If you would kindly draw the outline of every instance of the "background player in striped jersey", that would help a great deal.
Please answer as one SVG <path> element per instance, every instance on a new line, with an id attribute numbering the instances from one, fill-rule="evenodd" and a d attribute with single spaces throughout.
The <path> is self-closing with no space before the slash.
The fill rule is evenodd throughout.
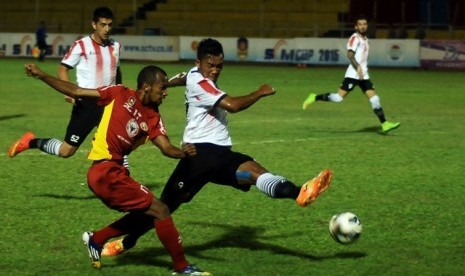
<path id="1" fill-rule="evenodd" d="M 87 173 L 87 181 L 90 189 L 108 208 L 127 213 L 122 218 L 96 232 L 86 231 L 83 235 L 83 239 L 87 246 L 92 265 L 96 268 L 101 268 L 101 250 L 106 241 L 134 229 L 141 218 L 145 221 L 149 220 L 158 237 L 170 255 L 173 262 L 173 274 L 202 275 L 211 275 L 190 264 L 185 258 L 180 236 L 171 217 L 170 211 L 167 205 L 155 197 L 148 189 L 131 178 L 128 171 L 123 165 L 123 156 L 128 154 L 142 144 L 149 140 L 166 156 L 178 159 L 196 156 L 196 148 L 192 144 L 184 143 L 181 150 L 170 143 L 157 108 L 167 95 L 168 78 L 165 71 L 155 66 L 146 66 L 140 72 L 137 79 L 137 91 L 119 85 L 105 86 L 95 89 L 85 89 L 69 82 L 63 81 L 46 74 L 33 64 L 29 64 L 25 66 L 27 74 L 41 80 L 59 92 L 75 99 L 85 98 L 98 100 L 97 104 L 104 107 L 104 112 L 93 141 L 93 146 L 88 158 L 94 162 Z"/>
<path id="2" fill-rule="evenodd" d="M 380 103 L 380 98 L 376 94 L 368 73 L 368 66 L 369 44 L 366 34 L 368 27 L 367 18 L 363 16 L 359 16 L 356 20 L 355 28 L 356 32 L 349 38 L 347 45 L 347 56 L 350 62 L 350 63 L 346 71 L 344 79 L 337 93 L 326 93 L 317 95 L 313 93 L 310 93 L 304 102 L 302 108 L 307 109 L 310 105 L 316 101 L 321 101 L 340 102 L 358 85 L 365 94 L 370 102 L 373 110 L 381 123 L 381 130 L 385 133 L 400 126 L 400 122 L 390 122 L 386 120 L 383 109 Z"/>
<path id="3" fill-rule="evenodd" d="M 113 13 L 108 7 L 99 7 L 94 10 L 93 14 L 92 25 L 94 32 L 90 35 L 77 40 L 63 58 L 58 69 L 58 78 L 62 80 L 69 81 L 69 70 L 76 68 L 76 72 L 77 82 L 80 87 L 92 89 L 107 85 L 118 84 L 122 82 L 122 75 L 119 66 L 120 44 L 109 38 L 113 24 Z M 88 135 L 99 122 L 103 111 L 103 107 L 97 105 L 94 99 L 83 99 L 75 101 L 67 96 L 66 100 L 73 103 L 73 108 L 64 141 L 54 138 L 36 138 L 32 132 L 27 132 L 16 142 L 11 146 L 8 153 L 9 157 L 14 157 L 19 153 L 30 148 L 37 148 L 46 153 L 65 158 L 72 157 Z"/>

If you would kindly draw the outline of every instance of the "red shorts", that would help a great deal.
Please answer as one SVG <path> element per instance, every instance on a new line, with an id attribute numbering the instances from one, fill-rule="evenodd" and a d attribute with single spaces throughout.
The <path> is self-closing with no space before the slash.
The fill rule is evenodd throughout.
<path id="1" fill-rule="evenodd" d="M 93 164 L 90 168 L 87 175 L 88 186 L 101 201 L 110 208 L 123 212 L 146 211 L 151 204 L 154 197 L 153 193 L 130 177 L 125 167 L 114 161 L 105 161 L 103 162 Z"/>

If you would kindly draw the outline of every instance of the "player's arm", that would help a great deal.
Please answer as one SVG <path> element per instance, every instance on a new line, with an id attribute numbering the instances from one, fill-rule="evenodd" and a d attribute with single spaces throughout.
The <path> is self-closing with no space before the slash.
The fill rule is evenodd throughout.
<path id="1" fill-rule="evenodd" d="M 177 74 L 176 75 L 169 79 L 167 87 L 185 86 L 186 84 L 187 74 L 186 72 L 182 72 Z"/>
<path id="2" fill-rule="evenodd" d="M 60 64 L 58 68 L 58 79 L 69 82 L 69 71 L 71 69 L 63 64 Z M 65 101 L 66 101 L 70 103 L 75 104 L 75 103 L 74 99 L 70 97 L 65 95 L 64 97 Z"/>
<path id="3" fill-rule="evenodd" d="M 120 67 L 118 66 L 116 70 L 116 74 L 115 83 L 118 84 L 122 84 L 122 73 Z"/>
<path id="4" fill-rule="evenodd" d="M 69 82 L 69 73 L 68 75 L 70 68 L 62 64 L 60 64 L 58 68 L 58 79 Z"/>
<path id="5" fill-rule="evenodd" d="M 181 148 L 181 149 L 171 144 L 168 138 L 164 135 L 160 135 L 153 139 L 152 142 L 155 146 L 159 148 L 163 155 L 167 156 L 168 157 L 176 159 L 180 159 L 184 158 L 188 156 L 192 156 L 196 155 L 196 149 L 194 145 L 192 144 L 183 144 Z"/>
<path id="6" fill-rule="evenodd" d="M 256 103 L 260 98 L 272 95 L 276 93 L 275 89 L 268 84 L 264 84 L 257 90 L 247 95 L 241 96 L 236 97 L 226 96 L 219 102 L 219 107 L 220 107 L 231 113 L 235 113 L 246 109 Z"/>
<path id="7" fill-rule="evenodd" d="M 74 98 L 74 99 L 79 98 L 100 98 L 100 94 L 97 90 L 93 89 L 84 89 L 80 87 L 73 83 L 67 81 L 61 80 L 48 74 L 44 72 L 38 67 L 34 64 L 25 64 L 25 70 L 27 75 L 41 80 L 57 91 L 67 96 Z"/>
<path id="8" fill-rule="evenodd" d="M 347 55 L 348 60 L 349 58 L 350 63 L 355 70 L 356 70 L 358 75 L 360 79 L 363 79 L 363 74 L 362 69 L 358 62 L 356 61 L 355 56 L 355 52 L 352 50 L 348 50 Z"/>

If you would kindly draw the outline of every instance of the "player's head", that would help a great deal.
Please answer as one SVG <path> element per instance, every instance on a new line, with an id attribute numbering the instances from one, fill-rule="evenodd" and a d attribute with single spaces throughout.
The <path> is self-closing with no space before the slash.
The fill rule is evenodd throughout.
<path id="1" fill-rule="evenodd" d="M 215 82 L 218 78 L 221 72 L 223 65 L 224 55 L 223 48 L 220 42 L 211 38 L 203 39 L 199 44 L 197 50 L 197 57 L 196 64 L 204 78 L 208 78 Z"/>
<path id="2" fill-rule="evenodd" d="M 156 106 L 160 105 L 167 94 L 167 89 L 168 79 L 167 74 L 161 67 L 150 65 L 145 67 L 139 72 L 137 80 L 137 89 L 142 92 L 142 100 L 144 105 L 148 105 L 155 104 Z"/>
<path id="3" fill-rule="evenodd" d="M 359 33 L 363 35 L 365 35 L 367 31 L 368 27 L 368 20 L 366 16 L 362 15 L 358 15 L 355 19 L 355 30 Z"/>
<path id="4" fill-rule="evenodd" d="M 113 19 L 114 17 L 112 11 L 107 7 L 99 7 L 94 10 L 92 20 L 92 26 L 94 30 L 94 34 L 93 39 L 97 41 L 98 43 L 102 43 L 108 40 L 110 35 L 113 24 Z"/>
<path id="5" fill-rule="evenodd" d="M 113 19 L 114 17 L 112 11 L 107 7 L 98 7 L 93 11 L 93 15 L 92 19 L 94 22 L 98 22 L 100 18 Z"/>

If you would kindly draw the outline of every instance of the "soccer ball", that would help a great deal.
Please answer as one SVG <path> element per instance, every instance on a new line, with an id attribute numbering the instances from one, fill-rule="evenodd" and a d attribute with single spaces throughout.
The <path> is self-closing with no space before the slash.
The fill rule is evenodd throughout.
<path id="1" fill-rule="evenodd" d="M 362 224 L 359 218 L 354 214 L 350 212 L 344 212 L 342 213 L 333 215 L 329 223 L 329 231 L 332 238 L 337 242 L 343 244 L 349 244 L 355 242 L 360 236 L 362 232 Z"/>

